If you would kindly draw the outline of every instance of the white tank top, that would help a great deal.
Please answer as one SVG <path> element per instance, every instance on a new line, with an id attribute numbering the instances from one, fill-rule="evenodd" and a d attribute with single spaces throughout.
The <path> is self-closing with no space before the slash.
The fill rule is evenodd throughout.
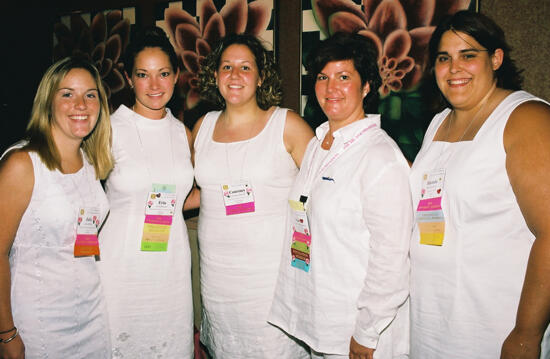
<path id="1" fill-rule="evenodd" d="M 423 245 L 419 243 L 418 225 L 414 226 L 411 247 L 411 359 L 452 358 L 466 358 L 487 359 L 498 358 L 503 341 L 513 328 L 530 250 L 535 238 L 528 229 L 511 187 L 506 169 L 506 155 L 503 143 L 504 128 L 512 111 L 523 102 L 539 99 L 523 91 L 511 93 L 499 104 L 481 127 L 473 140 L 453 143 L 432 140 L 438 129 L 451 110 L 447 109 L 435 116 L 426 133 L 423 145 L 412 166 L 410 181 L 414 209 L 418 205 L 423 174 L 438 167 L 446 169 L 442 206 L 445 218 L 445 238 L 442 246 Z"/>

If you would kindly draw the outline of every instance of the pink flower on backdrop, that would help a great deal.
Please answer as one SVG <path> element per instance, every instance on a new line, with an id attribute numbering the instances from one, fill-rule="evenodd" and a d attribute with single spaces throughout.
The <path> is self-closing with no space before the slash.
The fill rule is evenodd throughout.
<path id="1" fill-rule="evenodd" d="M 218 12 L 212 0 L 203 0 L 198 3 L 197 13 L 200 19 L 200 23 L 187 12 L 181 9 L 169 8 L 165 10 L 165 19 L 169 36 L 173 41 L 175 49 L 183 64 L 183 69 L 178 80 L 178 94 L 185 99 L 185 109 L 192 109 L 199 101 L 199 95 L 197 87 L 198 81 L 197 75 L 202 61 L 211 50 L 215 43 L 221 38 L 230 33 L 249 33 L 257 36 L 266 30 L 270 20 L 272 7 L 272 2 L 268 0 L 256 0 L 249 3 L 245 0 L 228 0 L 222 9 Z"/>
<path id="2" fill-rule="evenodd" d="M 363 10 L 351 0 L 312 0 L 313 12 L 317 22 L 322 31 L 327 35 L 340 31 L 349 32 L 357 32 L 373 41 L 378 49 L 379 56 L 378 63 L 383 83 L 379 90 L 381 95 L 386 95 L 393 91 L 407 90 L 412 89 L 419 83 L 427 60 L 427 48 L 430 37 L 437 24 L 444 15 L 451 14 L 459 10 L 468 8 L 471 0 L 363 0 Z"/>
<path id="3" fill-rule="evenodd" d="M 115 10 L 107 13 L 99 12 L 92 20 L 89 27 L 80 14 L 74 13 L 70 15 L 70 28 L 62 23 L 55 23 L 54 32 L 58 42 L 54 48 L 54 61 L 67 56 L 80 54 L 86 56 L 95 64 L 99 71 L 108 96 L 111 108 L 117 108 L 122 101 L 116 100 L 114 95 L 120 93 L 126 86 L 123 75 L 123 66 L 121 55 L 128 44 L 130 28 L 129 20 L 123 18 L 121 10 Z"/>

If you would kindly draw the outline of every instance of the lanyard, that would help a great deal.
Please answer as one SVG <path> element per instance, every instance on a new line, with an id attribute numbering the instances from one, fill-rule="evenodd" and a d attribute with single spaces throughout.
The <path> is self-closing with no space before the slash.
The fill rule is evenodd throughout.
<path id="1" fill-rule="evenodd" d="M 244 143 L 245 146 L 244 151 L 243 160 L 241 164 L 240 174 L 238 179 L 239 181 L 243 180 L 243 174 L 249 148 L 250 143 L 253 138 L 256 138 L 259 134 L 253 137 L 252 136 L 253 131 L 256 127 L 256 121 L 250 127 L 249 133 L 247 138 Z M 229 155 L 228 146 L 235 144 L 241 143 L 244 141 L 237 141 L 235 142 L 224 142 L 224 147 L 226 158 L 226 165 L 228 177 L 228 181 L 233 181 L 234 177 L 232 176 L 230 163 L 229 159 Z M 214 129 L 218 120 L 222 119 L 222 117 L 227 118 L 226 110 L 223 110 L 218 117 L 217 121 L 214 121 L 212 133 L 213 134 Z M 272 114 L 268 121 L 264 126 L 267 127 L 271 119 Z M 260 132 L 261 133 L 263 132 L 263 128 Z"/>
<path id="2" fill-rule="evenodd" d="M 305 185 L 304 192 L 303 196 L 308 197 L 313 185 L 314 180 L 336 161 L 339 157 L 356 143 L 357 143 L 360 138 L 371 129 L 378 126 L 376 124 L 372 124 L 358 131 L 351 139 L 347 141 L 331 156 L 323 160 L 320 167 L 314 174 L 313 171 L 313 165 L 315 162 L 314 160 L 317 155 L 320 146 L 315 146 L 313 155 L 312 154 Z"/>
<path id="3" fill-rule="evenodd" d="M 151 159 L 147 152 L 145 151 L 140 132 L 135 119 L 134 119 L 133 123 L 137 135 L 141 153 L 147 160 L 145 166 L 150 178 L 150 182 L 153 183 L 153 179 L 152 172 L 150 167 L 150 163 L 152 163 Z M 171 162 L 171 166 L 170 177 L 171 183 L 175 184 L 175 179 L 174 170 L 175 172 L 174 151 L 172 141 L 172 124 L 169 117 L 167 111 L 167 117 L 165 117 L 168 122 L 169 120 L 169 129 L 168 133 L 169 145 L 169 149 Z M 135 116 L 141 116 L 136 113 L 133 111 Z M 152 121 L 159 121 L 157 120 L 146 119 Z"/>
<path id="4" fill-rule="evenodd" d="M 93 188 L 88 172 L 88 168 L 86 164 L 87 159 L 85 157 L 82 151 L 80 151 L 83 163 L 83 176 L 85 177 L 88 188 L 91 194 L 93 192 Z M 85 201 L 84 197 L 81 192 L 80 193 L 79 187 L 75 181 L 74 176 L 78 174 L 79 170 L 77 172 L 72 174 L 68 174 L 70 180 L 81 202 L 81 206 L 85 207 Z"/>

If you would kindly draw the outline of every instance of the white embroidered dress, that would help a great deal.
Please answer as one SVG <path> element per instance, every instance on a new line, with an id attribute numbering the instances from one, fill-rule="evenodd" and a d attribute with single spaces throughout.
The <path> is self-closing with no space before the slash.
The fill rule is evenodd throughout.
<path id="1" fill-rule="evenodd" d="M 116 165 L 106 181 L 106 191 L 111 207 L 111 212 L 100 234 L 100 243 L 102 247 L 102 255 L 99 263 L 107 301 L 111 330 L 114 358 L 166 358 L 191 358 L 193 349 L 193 325 L 191 283 L 191 261 L 187 230 L 182 214 L 183 203 L 192 185 L 193 173 L 185 128 L 169 111 L 164 119 L 151 120 L 137 114 L 122 105 L 111 117 L 113 132 L 113 152 Z M 140 251 L 144 223 L 146 199 L 154 184 L 175 184 L 177 189 L 177 202 L 170 233 L 167 252 Z"/>
<path id="2" fill-rule="evenodd" d="M 221 112 L 210 112 L 205 116 L 195 142 L 196 181 L 201 188 L 201 203 L 198 232 L 200 255 L 203 320 L 201 327 L 201 340 L 206 344 L 215 359 L 269 359 L 297 359 L 309 357 L 303 348 L 279 329 L 266 322 L 273 295 L 283 245 L 286 211 L 288 194 L 298 170 L 283 141 L 287 110 L 277 107 L 262 131 L 256 136 L 248 140 L 229 143 L 216 142 L 212 140 L 213 130 Z M 222 184 L 238 181 L 245 176 L 251 183 L 255 198 L 255 212 L 226 216 L 221 188 Z"/>
<path id="3" fill-rule="evenodd" d="M 95 170 L 85 159 L 83 168 L 73 174 L 64 174 L 57 170 L 51 171 L 43 164 L 36 152 L 29 152 L 34 171 L 34 185 L 30 202 L 22 218 L 9 256 L 11 276 L 11 301 L 13 318 L 25 345 L 25 358 L 90 358 L 105 359 L 110 358 L 110 342 L 107 316 L 99 273 L 94 256 L 74 257 L 74 247 L 79 209 L 83 207 L 98 207 L 103 221 L 108 211 L 108 203 L 99 181 L 95 179 Z"/>

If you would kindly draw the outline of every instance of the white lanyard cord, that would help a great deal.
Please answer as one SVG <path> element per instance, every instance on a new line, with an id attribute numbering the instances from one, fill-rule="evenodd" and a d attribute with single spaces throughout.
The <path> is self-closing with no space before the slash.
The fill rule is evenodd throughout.
<path id="1" fill-rule="evenodd" d="M 175 177 L 174 173 L 175 169 L 174 152 L 172 140 L 172 124 L 169 117 L 165 119 L 169 122 L 169 132 L 168 130 L 169 148 L 170 156 L 171 160 L 170 183 L 175 184 Z M 151 159 L 147 152 L 146 154 L 142 140 L 139 129 L 136 122 L 135 118 L 133 122 L 135 128 L 139 143 L 142 154 L 147 160 L 145 166 L 150 178 L 150 182 L 153 183 L 153 178 L 152 173 L 150 167 Z M 133 111 L 135 116 L 139 116 L 138 114 Z M 157 121 L 149 119 L 147 120 L 153 121 Z"/>
<path id="2" fill-rule="evenodd" d="M 314 158 L 316 157 L 319 146 L 315 146 L 314 152 L 312 155 L 308 171 L 304 188 L 304 192 L 303 196 L 308 197 L 313 185 L 314 179 L 318 177 L 321 174 L 330 166 L 346 151 L 353 145 L 358 142 L 359 138 L 369 131 L 371 129 L 378 126 L 376 124 L 372 124 L 358 131 L 351 139 L 347 141 L 327 160 L 323 160 L 322 164 L 316 173 L 312 177 Z"/>

